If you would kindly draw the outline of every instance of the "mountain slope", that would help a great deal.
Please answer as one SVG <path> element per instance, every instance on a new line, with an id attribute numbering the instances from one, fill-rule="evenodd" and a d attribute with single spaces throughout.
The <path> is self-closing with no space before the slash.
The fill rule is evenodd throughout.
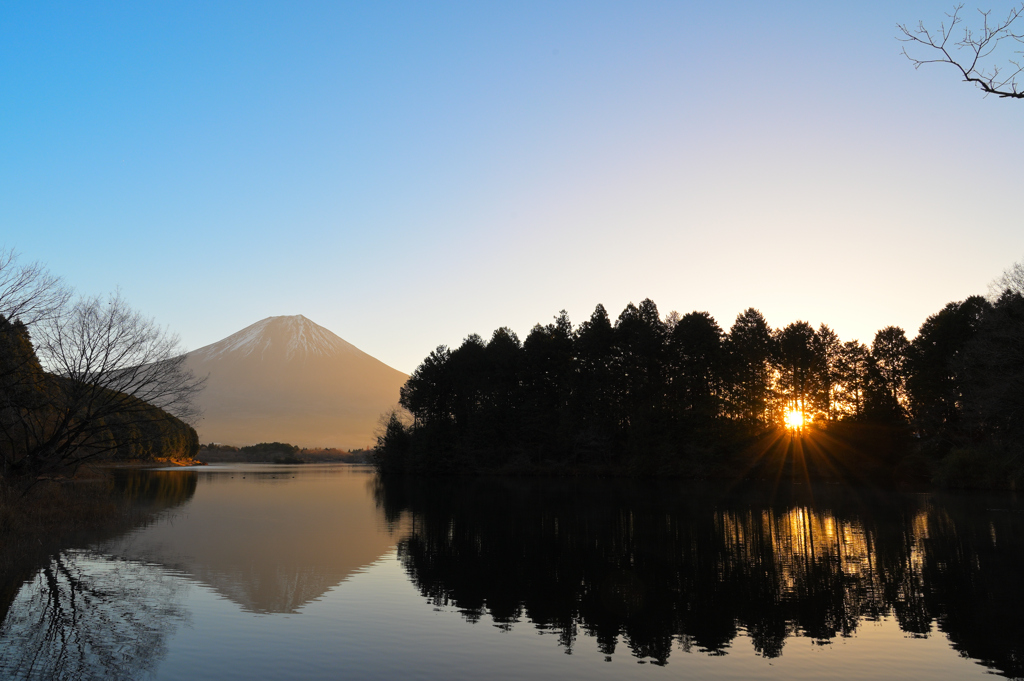
<path id="1" fill-rule="evenodd" d="M 198 376 L 209 376 L 206 386 L 198 400 L 204 418 L 195 426 L 201 441 L 241 445 L 280 440 L 302 446 L 331 446 L 347 448 L 370 445 L 380 415 L 397 404 L 400 388 L 409 376 L 386 365 L 301 315 L 266 318 L 220 341 L 188 353 L 187 364 Z"/>

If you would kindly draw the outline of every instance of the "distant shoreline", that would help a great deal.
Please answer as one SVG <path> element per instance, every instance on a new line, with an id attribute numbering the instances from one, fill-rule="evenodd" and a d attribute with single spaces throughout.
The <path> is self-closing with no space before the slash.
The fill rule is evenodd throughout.
<path id="1" fill-rule="evenodd" d="M 174 467 L 199 466 L 207 464 L 197 458 L 183 459 L 176 459 L 170 458 L 165 460 L 137 460 L 115 461 L 103 461 L 88 465 L 82 467 L 86 470 L 111 470 L 128 469 L 132 470 L 151 469 Z"/>
<path id="2" fill-rule="evenodd" d="M 230 451 L 201 449 L 196 456 L 196 460 L 202 464 L 223 463 L 265 463 L 269 464 L 280 463 L 279 459 L 290 459 L 283 463 L 302 464 L 331 463 L 364 464 L 370 464 L 368 452 L 364 450 L 356 452 L 336 451 L 299 450 L 298 452 L 276 451 L 269 451 L 254 453 L 247 453 L 239 451 Z"/>

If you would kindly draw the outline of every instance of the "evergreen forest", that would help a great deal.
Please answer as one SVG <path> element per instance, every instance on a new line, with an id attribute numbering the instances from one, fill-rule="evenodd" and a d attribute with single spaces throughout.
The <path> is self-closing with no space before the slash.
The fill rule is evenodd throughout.
<path id="1" fill-rule="evenodd" d="M 458 348 L 439 347 L 426 357 L 401 390 L 400 409 L 386 417 L 377 441 L 376 464 L 380 472 L 422 475 L 483 472 L 678 476 L 682 477 L 892 479 L 935 482 L 955 486 L 1016 486 L 1024 477 L 1024 267 L 1010 269 L 989 297 L 976 296 L 950 303 L 927 318 L 912 340 L 900 327 L 886 326 L 868 344 L 842 339 L 824 323 L 817 328 L 802 320 L 774 329 L 754 307 L 741 312 L 727 331 L 707 312 L 661 315 L 652 299 L 628 305 L 614 321 L 602 305 L 576 327 L 563 310 L 550 324 L 535 326 L 523 341 L 510 328 L 500 327 L 487 339 L 470 334 Z"/>

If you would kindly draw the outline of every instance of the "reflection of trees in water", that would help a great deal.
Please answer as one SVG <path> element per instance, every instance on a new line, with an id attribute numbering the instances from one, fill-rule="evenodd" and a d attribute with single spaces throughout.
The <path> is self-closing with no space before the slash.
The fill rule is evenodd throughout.
<path id="1" fill-rule="evenodd" d="M 923 567 L 927 588 L 925 595 L 927 609 L 934 614 L 939 628 L 961 654 L 975 659 L 1010 676 L 1024 678 L 1024 582 L 1021 578 L 1021 567 L 1024 563 L 1024 519 L 1020 510 L 985 508 L 985 499 L 981 498 L 970 503 L 959 502 L 946 504 L 930 524 Z"/>
<path id="2" fill-rule="evenodd" d="M 194 496 L 198 477 L 194 471 L 163 471 L 125 470 L 114 472 L 110 480 L 103 482 L 88 482 L 64 490 L 65 497 L 57 503 L 57 512 L 73 518 L 63 524 L 34 528 L 34 533 L 23 532 L 21 536 L 0 535 L 0 542 L 5 552 L 0 554 L 0 623 L 4 620 L 8 607 L 22 587 L 23 583 L 50 562 L 52 557 L 69 548 L 95 545 L 152 523 L 162 513 L 184 505 Z"/>
<path id="3" fill-rule="evenodd" d="M 179 583 L 162 575 L 160 569 L 142 563 L 113 559 L 68 547 L 94 545 L 153 522 L 158 514 L 183 505 L 193 497 L 198 479 L 192 471 L 128 471 L 117 472 L 109 485 L 83 498 L 83 503 L 114 504 L 115 510 L 106 521 L 68 537 L 43 537 L 24 548 L 22 559 L 9 562 L 0 573 L 0 677 L 35 679 L 134 679 L 152 672 L 165 649 L 165 640 L 185 616 L 177 603 Z"/>
<path id="4" fill-rule="evenodd" d="M 631 486 L 625 483 L 480 482 L 450 487 L 435 480 L 422 484 L 385 482 L 378 497 L 388 518 L 409 511 L 413 530 L 399 545 L 400 558 L 422 593 L 436 605 L 453 605 L 472 621 L 486 614 L 506 628 L 524 618 L 557 634 L 562 645 L 571 650 L 580 631 L 596 639 L 599 650 L 609 656 L 623 640 L 633 654 L 664 665 L 674 646 L 723 655 L 741 630 L 748 633 L 756 650 L 767 658 L 781 655 L 787 637 L 799 635 L 822 641 L 854 634 L 861 622 L 892 615 L 903 631 L 915 636 L 929 636 L 935 622 L 959 651 L 1009 675 L 1024 676 L 1024 629 L 1019 620 L 1024 594 L 1017 572 L 1024 558 L 1024 518 L 943 500 L 892 494 L 869 499 L 851 492 L 779 501 L 699 494 L 690 489 Z"/>
<path id="5" fill-rule="evenodd" d="M 179 603 L 182 582 L 147 564 L 110 559 L 84 552 L 70 551 L 53 558 L 19 593 L 0 628 L 0 673 L 6 678 L 37 679 L 136 679 L 153 674 L 156 664 L 166 652 L 166 639 L 186 617 Z"/>
<path id="6" fill-rule="evenodd" d="M 194 496 L 199 476 L 193 471 L 168 471 L 124 470 L 115 472 L 113 483 L 116 495 L 126 502 L 131 503 L 137 511 L 152 513 L 180 506 L 190 500 Z"/>

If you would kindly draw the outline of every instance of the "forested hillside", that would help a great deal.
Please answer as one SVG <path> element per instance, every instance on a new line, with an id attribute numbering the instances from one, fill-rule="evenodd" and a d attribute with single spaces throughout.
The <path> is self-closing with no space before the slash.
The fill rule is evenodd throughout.
<path id="1" fill-rule="evenodd" d="M 70 474 L 84 461 L 100 459 L 192 458 L 198 450 L 198 439 L 194 429 L 169 413 L 138 398 L 99 384 L 83 382 L 72 377 L 55 375 L 44 371 L 34 350 L 28 329 L 19 321 L 11 322 L 0 314 L 0 472 L 6 480 L 33 480 L 37 475 Z M 117 384 L 107 378 L 107 384 Z"/>

